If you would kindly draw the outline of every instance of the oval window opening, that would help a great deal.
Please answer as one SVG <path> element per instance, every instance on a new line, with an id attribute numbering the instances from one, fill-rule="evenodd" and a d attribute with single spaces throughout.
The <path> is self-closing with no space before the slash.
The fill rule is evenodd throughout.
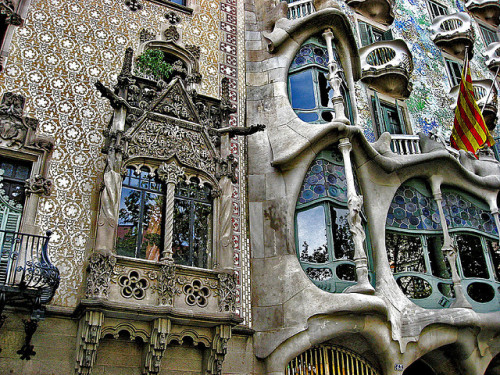
<path id="1" fill-rule="evenodd" d="M 467 288 L 467 292 L 470 298 L 477 302 L 482 303 L 490 302 L 494 297 L 495 293 L 493 287 L 489 285 L 484 283 L 475 282 L 470 284 Z"/>
<path id="2" fill-rule="evenodd" d="M 351 264 L 342 264 L 336 267 L 336 274 L 339 279 L 349 281 L 356 281 L 356 279 L 355 266 Z"/>
<path id="3" fill-rule="evenodd" d="M 429 297 L 432 293 L 432 287 L 427 281 L 422 278 L 414 276 L 402 276 L 396 281 L 403 292 L 408 298 L 417 299 L 423 299 Z"/>
<path id="4" fill-rule="evenodd" d="M 307 268 L 305 271 L 307 275 L 311 280 L 318 281 L 322 281 L 331 279 L 333 275 L 332 271 L 328 268 Z"/>

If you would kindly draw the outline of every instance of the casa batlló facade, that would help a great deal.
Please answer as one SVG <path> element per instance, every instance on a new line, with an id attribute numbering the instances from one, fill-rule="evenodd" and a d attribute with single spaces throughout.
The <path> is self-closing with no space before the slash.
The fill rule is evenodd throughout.
<path id="1" fill-rule="evenodd" d="M 499 147 L 481 149 L 477 155 L 452 149 L 449 144 L 464 57 L 469 52 L 475 96 L 491 134 L 497 138 L 500 3 L 496 0 L 296 0 L 131 0 L 71 1 L 61 0 L 1 1 L 0 6 L 1 27 L 0 118 L 0 373 L 31 374 L 439 374 L 490 375 L 500 373 L 500 264 L 498 196 L 500 188 Z"/>

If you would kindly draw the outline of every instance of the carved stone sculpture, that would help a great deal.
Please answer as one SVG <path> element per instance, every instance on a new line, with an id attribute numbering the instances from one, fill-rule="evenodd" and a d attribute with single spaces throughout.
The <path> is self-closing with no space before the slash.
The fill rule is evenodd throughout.
<path id="1" fill-rule="evenodd" d="M 222 312 L 235 312 L 236 306 L 236 291 L 237 279 L 234 273 L 222 273 L 218 274 L 219 282 L 219 287 L 218 291 L 219 299 L 219 310 Z"/>
<path id="2" fill-rule="evenodd" d="M 37 194 L 41 195 L 50 196 L 52 189 L 53 183 L 51 179 L 48 179 L 37 173 L 33 178 L 26 180 L 25 187 L 27 194 Z"/>
<path id="3" fill-rule="evenodd" d="M 215 332 L 211 347 L 209 349 L 209 354 L 207 357 L 207 374 L 214 375 L 220 375 L 222 372 L 222 366 L 225 356 L 227 352 L 227 346 L 228 342 L 231 337 L 231 326 L 227 325 L 220 325 L 215 328 Z"/>
<path id="4" fill-rule="evenodd" d="M 176 266 L 173 264 L 165 264 L 161 266 L 157 282 L 157 286 L 154 288 L 158 294 L 158 301 L 159 305 L 164 306 L 172 306 L 173 300 L 174 295 L 179 293 L 180 291 L 176 284 Z"/>
<path id="5" fill-rule="evenodd" d="M 93 365 L 94 364 L 101 334 L 102 327 L 104 320 L 104 315 L 102 312 L 94 311 L 87 311 L 80 321 L 78 332 L 77 341 L 78 345 L 77 350 L 76 364 L 75 373 L 79 375 L 87 375 L 91 374 Z"/>
<path id="6" fill-rule="evenodd" d="M 146 354 L 144 374 L 151 375 L 155 375 L 160 373 L 161 365 L 161 361 L 168 344 L 168 339 L 171 329 L 171 321 L 168 319 L 160 318 L 154 320 L 147 354 Z"/>
<path id="7" fill-rule="evenodd" d="M 104 255 L 100 253 L 93 253 L 89 259 L 87 279 L 86 298 L 108 298 L 109 286 L 110 279 L 116 264 L 116 258 L 112 255 Z"/>
<path id="8" fill-rule="evenodd" d="M 4 94 L 0 108 L 0 143 L 2 143 L 8 147 L 14 147 L 19 148 L 25 145 L 29 130 L 35 131 L 38 125 L 38 120 L 30 118 L 23 117 L 23 111 L 25 103 L 25 99 L 22 95 L 9 92 Z"/>

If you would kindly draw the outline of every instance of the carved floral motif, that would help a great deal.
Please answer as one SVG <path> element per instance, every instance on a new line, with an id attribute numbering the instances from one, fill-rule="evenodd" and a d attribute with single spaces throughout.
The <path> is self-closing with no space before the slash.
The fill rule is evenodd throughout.
<path id="1" fill-rule="evenodd" d="M 218 274 L 219 284 L 218 290 L 219 300 L 219 310 L 222 312 L 235 312 L 236 306 L 236 293 L 237 279 L 235 274 L 221 273 Z"/>
<path id="2" fill-rule="evenodd" d="M 168 42 L 176 42 L 178 41 L 180 37 L 179 33 L 174 25 L 172 25 L 164 31 L 165 40 Z"/>
<path id="3" fill-rule="evenodd" d="M 110 277 L 116 264 L 116 258 L 111 255 L 105 255 L 98 253 L 93 253 L 89 259 L 86 294 L 86 298 L 108 298 Z"/>

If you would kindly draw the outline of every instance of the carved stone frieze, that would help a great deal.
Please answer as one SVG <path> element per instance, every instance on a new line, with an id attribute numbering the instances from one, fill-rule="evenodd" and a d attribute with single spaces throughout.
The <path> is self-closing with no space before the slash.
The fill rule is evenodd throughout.
<path id="1" fill-rule="evenodd" d="M 174 25 L 172 25 L 164 31 L 164 36 L 166 41 L 169 42 L 176 42 L 179 40 L 180 36 L 180 35 L 177 29 Z"/>
<path id="2" fill-rule="evenodd" d="M 195 278 L 178 277 L 177 282 L 182 285 L 182 292 L 185 296 L 185 301 L 188 306 L 197 306 L 203 308 L 208 305 L 208 299 L 211 294 L 217 290 L 217 283 L 215 280 Z"/>
<path id="3" fill-rule="evenodd" d="M 151 375 L 155 375 L 160 373 L 161 365 L 161 361 L 166 350 L 171 329 L 171 321 L 168 319 L 160 318 L 154 320 L 149 343 L 148 351 L 146 355 L 144 374 Z"/>
<path id="4" fill-rule="evenodd" d="M 159 305 L 164 306 L 172 306 L 173 302 L 173 298 L 176 294 L 180 294 L 180 289 L 177 285 L 176 280 L 176 266 L 173 264 L 165 264 L 161 266 L 161 267 L 157 277 L 157 282 L 156 286 L 151 287 L 158 293 L 158 301 Z"/>
<path id="5" fill-rule="evenodd" d="M 29 131 L 35 131 L 38 125 L 38 120 L 31 118 L 23 117 L 23 113 L 25 102 L 25 98 L 20 94 L 15 94 L 10 92 L 6 92 L 3 97 L 0 107 L 0 144 L 3 144 L 8 147 L 20 148 L 25 145 Z"/>
<path id="6" fill-rule="evenodd" d="M 116 264 L 116 258 L 112 255 L 104 255 L 100 253 L 93 253 L 89 259 L 87 279 L 86 298 L 108 298 L 110 279 Z"/>
<path id="7" fill-rule="evenodd" d="M 25 190 L 27 194 L 37 194 L 46 196 L 50 196 L 52 190 L 53 182 L 51 179 L 48 179 L 39 174 L 38 174 L 33 177 L 27 180 L 25 184 Z"/>
<path id="8" fill-rule="evenodd" d="M 193 131 L 174 126 L 169 120 L 162 123 L 146 120 L 133 136 L 128 146 L 128 155 L 131 157 L 135 156 L 160 158 L 166 160 L 174 156 L 183 164 L 205 172 L 214 177 L 216 170 L 216 164 L 204 137 L 200 132 Z"/>
<path id="9" fill-rule="evenodd" d="M 158 178 L 168 184 L 170 183 L 177 184 L 180 178 L 182 178 L 185 174 L 185 170 L 181 167 L 174 163 L 162 163 L 157 170 Z"/>
<path id="10" fill-rule="evenodd" d="M 222 312 L 235 312 L 236 308 L 236 294 L 237 278 L 235 274 L 223 273 L 218 274 L 219 284 L 217 293 L 219 297 L 219 310 Z"/>
<path id="11" fill-rule="evenodd" d="M 146 41 L 154 40 L 155 38 L 155 33 L 147 30 L 146 29 L 142 29 L 139 35 L 140 42 L 143 43 L 148 42 Z"/>
<path id="12" fill-rule="evenodd" d="M 77 350 L 76 364 L 75 373 L 79 375 L 82 374 L 91 374 L 93 365 L 94 364 L 101 334 L 102 327 L 104 320 L 104 315 L 102 312 L 94 311 L 87 311 L 80 321 L 78 332 L 77 341 L 78 345 Z"/>
<path id="13" fill-rule="evenodd" d="M 123 297 L 127 299 L 133 298 L 137 300 L 141 300 L 145 298 L 146 294 L 146 291 L 149 287 L 149 282 L 146 278 L 141 275 L 139 271 L 135 270 L 130 270 L 129 272 L 118 277 L 118 283 L 121 287 L 120 292 Z"/>

